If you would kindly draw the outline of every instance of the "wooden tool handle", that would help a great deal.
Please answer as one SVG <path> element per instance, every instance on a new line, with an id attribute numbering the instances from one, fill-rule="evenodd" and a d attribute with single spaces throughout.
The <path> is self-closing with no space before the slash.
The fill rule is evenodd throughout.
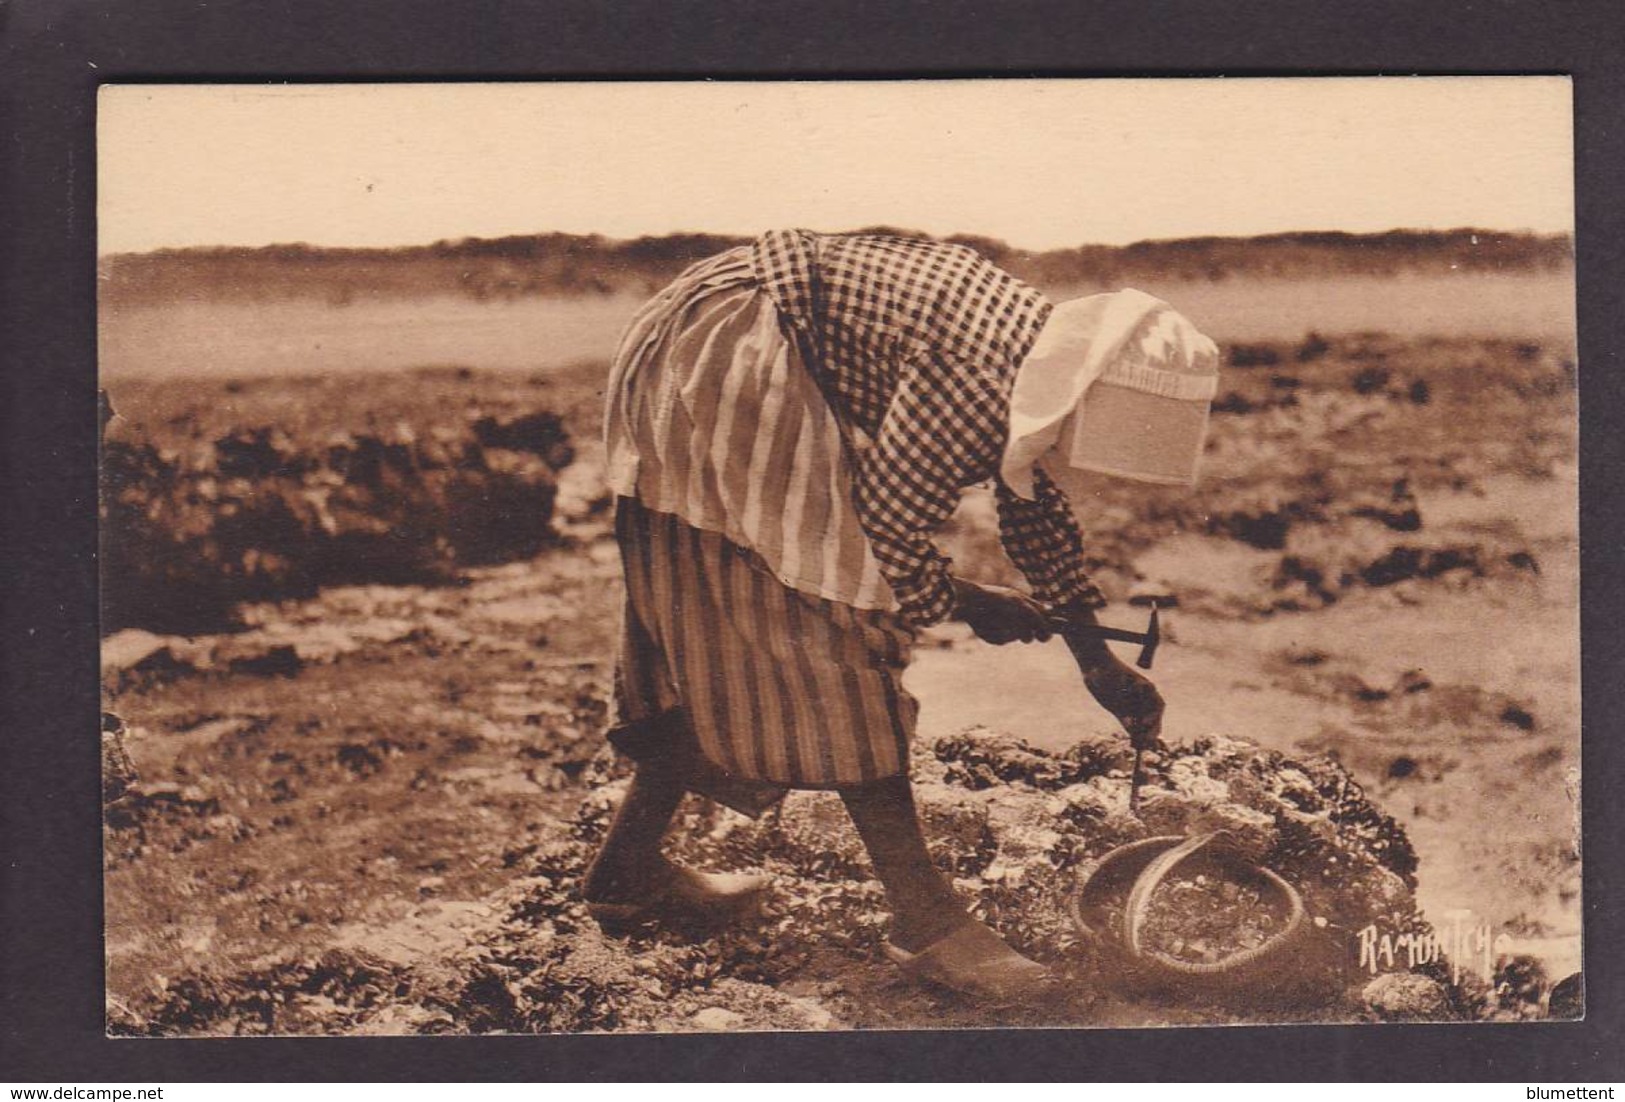
<path id="1" fill-rule="evenodd" d="M 1048 621 L 1053 630 L 1070 634 L 1084 634 L 1096 638 L 1140 644 L 1142 648 L 1137 660 L 1138 668 L 1151 669 L 1156 651 L 1160 643 L 1160 630 L 1157 606 L 1153 604 L 1147 629 L 1144 633 L 1097 624 L 1078 624 L 1061 617 L 1050 617 Z"/>

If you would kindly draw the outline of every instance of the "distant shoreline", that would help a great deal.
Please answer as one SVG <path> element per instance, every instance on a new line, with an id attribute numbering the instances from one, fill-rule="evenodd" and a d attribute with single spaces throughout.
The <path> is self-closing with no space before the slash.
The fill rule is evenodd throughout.
<path id="1" fill-rule="evenodd" d="M 342 306 L 354 301 L 452 295 L 484 302 L 566 295 L 595 296 L 652 292 L 693 261 L 747 241 L 744 237 L 681 233 L 621 241 L 597 235 L 545 234 L 466 239 L 392 248 L 330 248 L 303 244 L 203 247 L 108 255 L 97 266 L 104 307 L 189 302 L 266 302 L 304 300 Z M 1149 282 L 1220 282 L 1237 278 L 1281 279 L 1464 273 L 1560 273 L 1573 270 L 1573 242 L 1569 236 L 1465 228 L 1445 231 L 1394 230 L 1382 233 L 1293 232 L 1241 238 L 1203 237 L 1138 242 L 1122 246 L 1089 245 L 1038 252 L 1014 248 L 997 239 L 958 234 L 942 240 L 969 247 L 1037 287 L 1126 285 Z M 921 237 L 931 236 L 889 226 L 855 230 Z"/>
<path id="2" fill-rule="evenodd" d="M 256 377 L 383 371 L 437 365 L 508 371 L 550 371 L 585 361 L 608 363 L 624 326 L 646 296 L 629 290 L 610 294 L 517 296 L 482 300 L 445 293 L 414 296 L 361 293 L 342 306 L 319 299 L 192 299 L 155 303 L 104 303 L 98 321 L 102 378 Z M 1215 281 L 1178 281 L 1150 278 L 1123 282 L 1170 301 L 1217 341 L 1303 340 L 1311 331 L 1325 336 L 1380 331 L 1404 337 L 1473 336 L 1489 339 L 1550 340 L 1572 349 L 1574 337 L 1574 281 L 1571 273 L 1457 271 L 1438 274 L 1357 275 L 1295 278 L 1241 277 Z M 1060 298 L 1113 288 L 1107 284 L 1040 288 Z"/>

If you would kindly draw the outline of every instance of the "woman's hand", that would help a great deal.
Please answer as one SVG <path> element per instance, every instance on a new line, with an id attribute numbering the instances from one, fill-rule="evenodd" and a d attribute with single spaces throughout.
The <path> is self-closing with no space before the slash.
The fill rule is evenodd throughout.
<path id="1" fill-rule="evenodd" d="M 1150 680 L 1114 656 L 1108 655 L 1104 660 L 1098 661 L 1083 669 L 1085 684 L 1098 702 L 1116 717 L 1128 733 L 1134 749 L 1154 748 L 1159 744 L 1164 708 L 1164 702 L 1158 690 Z"/>
<path id="2" fill-rule="evenodd" d="M 1014 589 L 998 586 L 986 586 L 956 578 L 953 582 L 957 599 L 955 616 L 969 624 L 976 635 L 985 641 L 997 645 L 1018 642 L 1046 641 L 1053 633 L 1047 611 L 1035 601 Z"/>
<path id="3" fill-rule="evenodd" d="M 1061 633 L 1072 653 L 1086 685 L 1099 703 L 1116 717 L 1128 733 L 1135 749 L 1149 749 L 1159 744 L 1164 704 L 1159 692 L 1150 680 L 1117 658 L 1107 647 L 1104 639 L 1088 630 L 1098 624 L 1094 611 L 1085 606 L 1071 606 L 1060 610 L 1060 618 L 1070 626 Z"/>

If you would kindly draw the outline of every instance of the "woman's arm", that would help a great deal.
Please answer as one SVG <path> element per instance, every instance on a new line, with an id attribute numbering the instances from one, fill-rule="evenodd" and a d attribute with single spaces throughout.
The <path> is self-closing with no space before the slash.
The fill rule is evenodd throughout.
<path id="1" fill-rule="evenodd" d="M 1164 703 L 1159 691 L 1150 680 L 1110 652 L 1104 639 L 1085 630 L 1098 622 L 1092 607 L 1075 607 L 1060 612 L 1068 626 L 1059 631 L 1071 652 L 1086 685 L 1099 704 L 1119 720 L 1137 749 L 1154 747 L 1160 740 Z"/>
<path id="2" fill-rule="evenodd" d="M 1006 552 L 1056 618 L 1070 626 L 1060 631 L 1092 696 L 1121 722 L 1137 749 L 1155 745 L 1159 739 L 1164 705 L 1154 683 L 1113 655 L 1102 638 L 1084 630 L 1097 624 L 1096 611 L 1106 600 L 1086 575 L 1081 533 L 1066 497 L 1040 469 L 1034 470 L 1035 499 L 1021 498 L 1001 482 L 997 487 L 1001 532 Z"/>
<path id="3" fill-rule="evenodd" d="M 975 370 L 942 361 L 922 350 L 901 372 L 896 392 L 870 447 L 857 460 L 853 502 L 881 570 L 898 601 L 904 619 L 916 627 L 941 621 L 962 608 L 974 614 L 983 602 L 952 577 L 950 560 L 933 544 L 934 534 L 957 508 L 965 486 L 986 477 L 1003 436 L 997 394 Z"/>
<path id="4" fill-rule="evenodd" d="M 1034 468 L 1034 498 L 1022 498 L 1000 479 L 995 486 L 1001 543 L 1009 560 L 1020 570 L 1038 600 L 1053 610 L 1086 611 L 1105 607 L 1105 597 L 1087 576 L 1083 537 L 1066 496 L 1040 468 Z"/>

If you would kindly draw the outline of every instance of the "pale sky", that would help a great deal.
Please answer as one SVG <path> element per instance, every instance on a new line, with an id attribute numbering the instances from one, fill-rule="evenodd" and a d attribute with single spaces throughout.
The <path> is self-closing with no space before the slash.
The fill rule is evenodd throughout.
<path id="1" fill-rule="evenodd" d="M 381 246 L 556 231 L 626 237 L 682 231 L 751 234 L 782 225 L 833 231 L 883 223 L 940 234 L 976 232 L 1035 249 L 1211 234 L 1464 227 L 1572 232 L 1572 85 L 1564 78 L 1443 78 L 963 81 L 862 83 L 618 83 L 104 87 L 98 106 L 100 252 L 182 246 L 287 243 Z"/>

